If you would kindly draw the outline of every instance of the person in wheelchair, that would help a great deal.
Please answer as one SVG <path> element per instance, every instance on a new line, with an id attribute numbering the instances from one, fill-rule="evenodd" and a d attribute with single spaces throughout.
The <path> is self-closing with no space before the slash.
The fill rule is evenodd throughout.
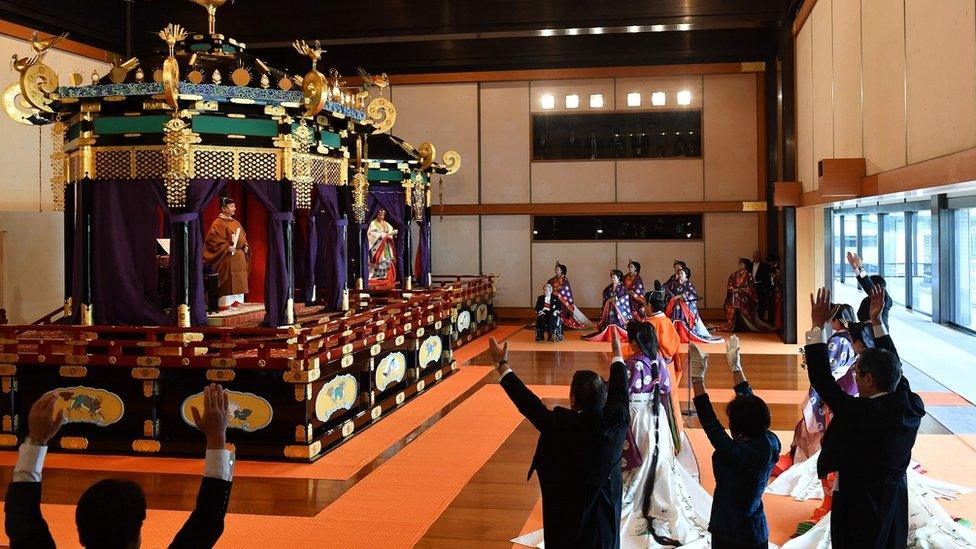
<path id="1" fill-rule="evenodd" d="M 562 336 L 559 324 L 560 319 L 559 315 L 562 309 L 562 304 L 558 297 L 553 294 L 553 289 L 551 285 L 547 283 L 544 287 L 544 294 L 537 297 L 535 309 L 537 314 L 535 326 L 536 328 L 536 342 L 542 341 L 545 334 L 547 341 L 560 341 Z"/>

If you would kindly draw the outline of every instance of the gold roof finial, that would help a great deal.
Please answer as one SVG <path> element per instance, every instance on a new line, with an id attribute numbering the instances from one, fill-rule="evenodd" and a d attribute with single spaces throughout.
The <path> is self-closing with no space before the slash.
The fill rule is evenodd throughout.
<path id="1" fill-rule="evenodd" d="M 321 44 L 319 40 L 313 41 L 314 48 L 310 47 L 305 40 L 295 40 L 292 45 L 297 52 L 302 55 L 308 57 L 312 60 L 312 70 L 316 71 L 317 63 L 321 58 L 325 50 L 321 49 Z"/>
<path id="2" fill-rule="evenodd" d="M 208 16 L 208 31 L 210 35 L 216 34 L 215 30 L 216 10 L 220 7 L 225 4 L 227 0 L 191 0 L 192 2 L 202 6 L 207 10 Z"/>
<path id="3" fill-rule="evenodd" d="M 174 58 L 174 49 L 176 44 L 184 40 L 187 35 L 185 30 L 179 25 L 175 25 L 171 23 L 159 32 L 158 35 L 163 41 L 165 41 L 169 49 L 169 56 Z"/>

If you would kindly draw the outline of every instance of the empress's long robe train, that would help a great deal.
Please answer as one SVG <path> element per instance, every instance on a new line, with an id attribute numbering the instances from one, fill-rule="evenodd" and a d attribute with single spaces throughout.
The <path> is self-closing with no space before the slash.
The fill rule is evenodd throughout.
<path id="1" fill-rule="evenodd" d="M 218 216 L 211 226 L 206 236 L 203 257 L 205 264 L 212 265 L 218 276 L 218 296 L 228 296 L 248 294 L 249 254 L 243 251 L 247 245 L 247 237 L 240 223 L 235 219 Z M 235 234 L 239 234 L 233 254 L 230 249 L 234 243 Z"/>
<path id="2" fill-rule="evenodd" d="M 563 305 L 560 315 L 564 327 L 568 329 L 581 329 L 593 326 L 593 324 L 582 312 L 575 304 L 572 289 L 567 276 L 563 275 L 558 275 L 551 278 L 546 282 L 553 287 L 553 293 L 559 298 Z"/>
<path id="3" fill-rule="evenodd" d="M 672 321 L 677 329 L 683 343 L 693 342 L 704 343 L 712 343 L 724 341 L 721 337 L 712 336 L 709 332 L 699 315 L 698 304 L 700 298 L 693 283 L 689 279 L 682 283 L 673 274 L 663 285 L 667 302 L 665 313 Z"/>

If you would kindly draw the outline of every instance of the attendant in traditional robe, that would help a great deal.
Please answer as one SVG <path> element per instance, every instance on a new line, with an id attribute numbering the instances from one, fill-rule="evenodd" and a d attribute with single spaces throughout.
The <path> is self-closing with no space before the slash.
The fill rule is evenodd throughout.
<path id="1" fill-rule="evenodd" d="M 727 288 L 727 295 L 724 305 L 726 316 L 726 323 L 718 330 L 731 332 L 742 331 L 764 332 L 769 330 L 769 326 L 760 320 L 757 315 L 758 297 L 754 280 L 752 274 L 752 261 L 746 258 L 740 258 L 738 262 L 738 269 L 729 276 Z"/>
<path id="2" fill-rule="evenodd" d="M 831 416 L 831 411 L 811 386 L 803 407 L 803 415 L 795 427 L 793 441 L 788 452 L 780 457 L 773 470 L 772 476 L 786 475 L 771 489 L 771 493 L 792 492 L 799 487 L 810 486 L 813 479 L 798 469 L 799 465 L 819 453 L 823 436 Z M 854 323 L 854 310 L 849 304 L 831 304 L 835 312 L 831 321 L 833 333 L 827 341 L 829 365 L 834 378 L 847 395 L 858 396 L 854 373 L 859 349 L 864 349 L 863 337 L 853 338 L 848 328 L 853 327 L 862 334 L 863 330 Z M 798 525 L 797 535 L 802 534 L 825 516 L 830 510 L 831 502 L 830 493 L 834 478 L 830 475 L 820 480 L 825 494 L 823 504 L 807 519 Z"/>
<path id="3" fill-rule="evenodd" d="M 612 332 L 616 332 L 621 341 L 627 342 L 626 325 L 632 318 L 632 312 L 630 304 L 630 298 L 623 284 L 623 273 L 615 268 L 610 274 L 610 284 L 603 290 L 603 308 L 600 320 L 597 326 L 597 331 L 582 337 L 590 341 L 611 341 Z"/>
<path id="4" fill-rule="evenodd" d="M 628 263 L 628 273 L 624 275 L 623 283 L 630 299 L 631 309 L 636 320 L 642 320 L 644 315 L 645 297 L 644 298 L 645 288 L 640 275 L 641 267 L 640 263 L 630 260 Z"/>
<path id="5" fill-rule="evenodd" d="M 680 336 L 672 321 L 665 315 L 666 303 L 663 288 L 659 280 L 654 280 L 654 289 L 646 294 L 645 299 L 646 303 L 644 321 L 654 327 L 658 345 L 658 353 L 664 358 L 667 363 L 672 363 L 680 348 L 681 341 Z"/>
<path id="6" fill-rule="evenodd" d="M 204 262 L 212 267 L 218 275 L 218 309 L 223 310 L 240 306 L 246 301 L 244 296 L 248 291 L 248 283 L 250 252 L 245 232 L 242 226 L 234 217 L 236 210 L 235 202 L 229 197 L 221 197 L 221 212 L 211 226 L 206 236 L 203 257 Z"/>
<path id="7" fill-rule="evenodd" d="M 395 242 L 394 238 L 398 231 L 385 219 L 386 213 L 385 209 L 380 209 L 375 217 L 368 226 L 367 235 L 369 250 L 369 288 L 374 289 L 389 289 L 395 287 L 396 277 L 396 265 Z"/>
<path id="8" fill-rule="evenodd" d="M 699 315 L 698 304 L 701 299 L 690 279 L 691 271 L 682 260 L 674 260 L 674 273 L 663 286 L 667 306 L 665 312 L 672 321 L 677 329 L 683 343 L 693 342 L 704 343 L 722 342 L 722 338 L 711 335 Z"/>
<path id="9" fill-rule="evenodd" d="M 553 287 L 554 294 L 558 297 L 562 304 L 560 315 L 562 322 L 562 327 L 572 329 L 581 329 L 591 327 L 592 323 L 574 303 L 573 293 L 567 275 L 567 270 L 566 266 L 561 264 L 557 261 L 555 268 L 555 275 L 546 282 Z"/>

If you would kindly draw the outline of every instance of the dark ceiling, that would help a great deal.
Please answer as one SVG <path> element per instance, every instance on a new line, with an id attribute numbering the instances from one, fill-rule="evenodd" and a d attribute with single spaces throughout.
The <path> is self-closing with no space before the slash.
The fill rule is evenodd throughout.
<path id="1" fill-rule="evenodd" d="M 404 73 L 752 61 L 770 60 L 775 53 L 777 28 L 791 0 L 618 0 L 614 2 L 574 0 L 429 0 L 425 2 L 390 0 L 339 2 L 320 0 L 239 0 L 218 10 L 217 32 L 245 41 L 251 53 L 280 68 L 293 71 L 307 70 L 307 62 L 291 50 L 289 43 L 295 38 L 321 39 L 326 49 L 326 66 L 335 66 L 347 74 L 360 65 L 373 72 Z M 180 23 L 193 33 L 207 30 L 205 9 L 185 0 L 0 0 L 0 18 L 47 32 L 69 32 L 74 40 L 123 54 L 130 40 L 133 54 L 161 48 L 162 42 L 153 35 L 168 22 Z M 127 34 L 127 21 L 131 21 L 131 34 Z"/>

